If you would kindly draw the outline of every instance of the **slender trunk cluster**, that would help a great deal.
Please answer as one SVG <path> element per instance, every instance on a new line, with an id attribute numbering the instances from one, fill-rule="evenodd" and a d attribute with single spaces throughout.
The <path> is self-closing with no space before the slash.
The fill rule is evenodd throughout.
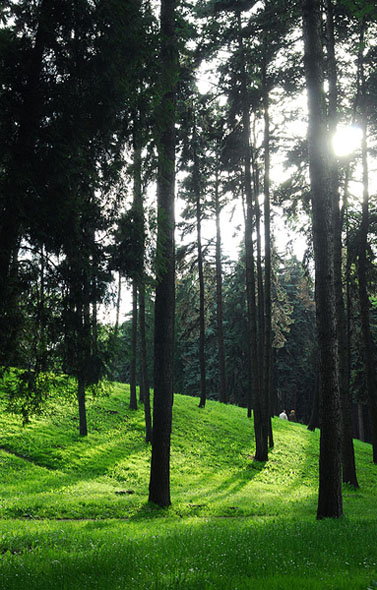
<path id="1" fill-rule="evenodd" d="M 260 216 L 259 205 L 257 201 L 259 189 L 258 171 L 250 142 L 250 107 L 247 90 L 245 59 L 240 14 L 238 14 L 238 39 L 241 62 L 242 116 L 243 136 L 243 191 L 246 203 L 245 234 L 246 286 L 248 329 L 249 385 L 248 406 L 253 408 L 255 440 L 256 448 L 255 457 L 256 461 L 266 461 L 268 457 L 268 440 L 272 441 L 272 433 L 269 427 L 269 417 L 268 400 L 264 386 L 263 371 L 264 349 L 264 289 L 262 275 L 260 227 Z M 253 237 L 253 230 L 257 229 L 257 259 L 255 260 Z M 251 167 L 252 159 L 254 162 L 253 175 Z"/>
<path id="2" fill-rule="evenodd" d="M 137 226 L 140 241 L 139 264 L 133 283 L 132 341 L 130 399 L 130 409 L 137 409 L 136 382 L 136 361 L 138 334 L 139 336 L 139 402 L 143 403 L 145 420 L 145 438 L 147 443 L 152 441 L 152 427 L 148 370 L 146 334 L 145 285 L 146 276 L 145 269 L 145 216 L 143 200 L 142 179 L 142 141 L 140 120 L 141 112 L 134 112 L 134 131 L 133 135 L 134 153 L 134 198 L 133 202 L 134 214 L 134 222 Z"/>

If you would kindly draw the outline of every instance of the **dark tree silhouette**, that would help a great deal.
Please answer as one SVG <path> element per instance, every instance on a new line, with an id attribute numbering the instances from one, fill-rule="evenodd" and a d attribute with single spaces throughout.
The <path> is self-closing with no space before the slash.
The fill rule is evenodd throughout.
<path id="1" fill-rule="evenodd" d="M 319 491 L 317 518 L 342 516 L 341 469 L 341 417 L 338 375 L 338 359 L 336 321 L 336 308 L 334 278 L 334 261 L 332 221 L 332 201 L 329 162 L 329 140 L 327 126 L 327 112 L 323 86 L 324 78 L 320 4 L 320 0 L 304 0 L 302 4 L 305 57 L 305 69 L 308 97 L 309 121 L 308 142 L 313 224 L 313 240 L 315 260 L 315 288 L 319 358 L 320 382 L 320 425 L 321 429 L 320 446 Z"/>
<path id="2" fill-rule="evenodd" d="M 170 506 L 170 446 L 173 393 L 173 362 L 175 283 L 174 220 L 175 158 L 175 110 L 177 71 L 177 54 L 175 30 L 175 0 L 161 0 L 161 49 L 160 100 L 156 115 L 157 129 L 158 164 L 157 192 L 158 204 L 157 269 L 155 310 L 154 363 L 154 397 L 153 420 L 152 455 L 149 490 L 149 500 L 161 506 Z"/>

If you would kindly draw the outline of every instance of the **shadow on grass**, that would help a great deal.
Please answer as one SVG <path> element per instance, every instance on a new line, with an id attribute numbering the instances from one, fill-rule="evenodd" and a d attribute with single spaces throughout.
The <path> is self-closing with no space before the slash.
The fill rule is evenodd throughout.
<path id="1" fill-rule="evenodd" d="M 65 430 L 65 424 L 72 422 L 74 416 L 66 416 L 62 423 L 57 419 L 52 427 L 42 421 L 30 430 L 31 438 L 27 439 L 25 431 L 9 432 L 4 440 L 13 440 L 13 447 L 18 455 L 28 453 L 24 458 L 30 463 L 23 473 L 21 464 L 15 466 L 10 483 L 2 487 L 7 503 L 7 514 L 17 516 L 23 513 L 31 502 L 36 517 L 40 514 L 53 515 L 55 507 L 68 517 L 76 512 L 85 514 L 87 518 L 118 518 L 122 515 L 133 520 L 154 519 L 163 516 L 237 516 L 237 510 L 242 510 L 242 516 L 266 515 L 271 509 L 273 516 L 281 508 L 287 516 L 294 516 L 297 512 L 314 513 L 315 484 L 318 460 L 318 450 L 313 441 L 317 434 L 304 432 L 302 425 L 276 423 L 276 446 L 266 463 L 257 462 L 251 458 L 252 427 L 242 430 L 238 427 L 245 422 L 240 416 L 230 425 L 225 416 L 219 422 L 211 423 L 210 414 L 201 414 L 201 430 L 197 429 L 197 412 L 187 415 L 184 403 L 179 410 L 175 409 L 176 417 L 180 419 L 175 436 L 172 440 L 175 458 L 172 462 L 172 508 L 162 510 L 147 503 L 150 449 L 144 441 L 143 411 L 135 412 L 128 410 L 125 397 L 113 397 L 94 401 L 89 410 L 98 422 L 98 430 L 85 439 L 80 437 L 75 430 Z M 135 493 L 130 496 L 115 496 L 118 489 L 130 489 Z M 218 412 L 215 405 L 212 413 Z"/>

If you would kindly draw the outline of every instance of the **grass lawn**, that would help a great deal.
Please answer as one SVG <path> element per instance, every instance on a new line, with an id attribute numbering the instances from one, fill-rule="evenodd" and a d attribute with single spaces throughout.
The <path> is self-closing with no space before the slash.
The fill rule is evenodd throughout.
<path id="1" fill-rule="evenodd" d="M 253 429 L 244 409 L 209 401 L 205 409 L 198 409 L 198 398 L 175 395 L 173 418 L 171 481 L 172 505 L 168 510 L 147 504 L 150 450 L 144 441 L 143 410 L 129 411 L 129 387 L 116 384 L 109 397 L 92 398 L 88 403 L 89 437 L 79 438 L 76 404 L 61 398 L 47 405 L 43 414 L 23 429 L 19 418 L 6 414 L 0 407 L 0 590 L 82 590 L 169 589 L 312 589 L 377 590 L 377 466 L 372 465 L 370 445 L 355 441 L 360 491 L 344 486 L 344 518 L 315 522 L 319 433 L 310 433 L 304 426 L 274 419 L 275 448 L 266 464 L 253 463 Z"/>

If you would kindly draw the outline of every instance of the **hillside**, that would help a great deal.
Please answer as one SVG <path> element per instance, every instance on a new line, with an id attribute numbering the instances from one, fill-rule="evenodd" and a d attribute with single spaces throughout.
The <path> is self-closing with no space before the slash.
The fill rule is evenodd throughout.
<path id="1" fill-rule="evenodd" d="M 0 468 L 1 488 L 0 511 L 0 550 L 4 557 L 0 578 L 0 589 L 27 588 L 127 588 L 132 579 L 135 588 L 250 588 L 250 579 L 261 583 L 268 573 L 271 579 L 267 588 L 373 588 L 377 579 L 376 466 L 372 465 L 369 445 L 355 441 L 360 490 L 344 489 L 344 518 L 337 522 L 315 522 L 319 434 L 308 432 L 304 426 L 274 419 L 275 447 L 267 464 L 253 463 L 253 428 L 243 409 L 210 401 L 205 409 L 199 409 L 197 398 L 176 395 L 174 401 L 171 485 L 172 507 L 164 510 L 147 504 L 150 450 L 144 441 L 143 409 L 133 412 L 128 409 L 129 392 L 127 386 L 115 385 L 110 395 L 91 399 L 88 404 L 89 437 L 82 439 L 77 434 L 76 404 L 61 398 L 47 405 L 43 414 L 23 428 L 18 417 L 0 412 Z M 50 565 L 55 560 L 60 564 L 57 569 Z M 281 585 L 281 572 L 288 586 Z M 310 582 L 302 586 L 302 576 Z"/>

